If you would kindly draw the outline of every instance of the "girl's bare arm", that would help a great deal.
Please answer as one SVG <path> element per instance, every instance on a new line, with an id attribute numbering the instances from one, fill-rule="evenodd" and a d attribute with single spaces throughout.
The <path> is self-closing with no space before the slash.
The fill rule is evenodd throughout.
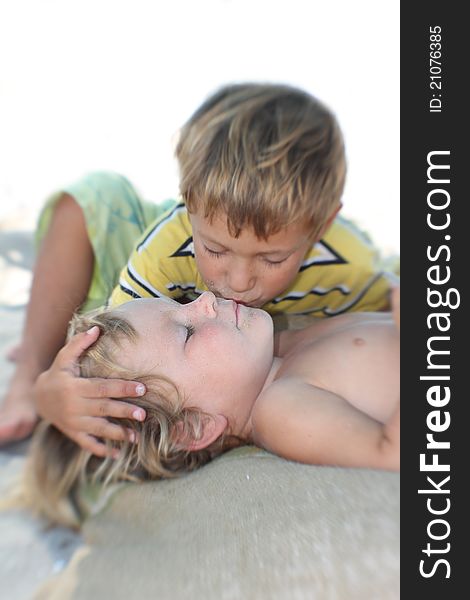
<path id="1" fill-rule="evenodd" d="M 305 463 L 351 467 L 377 468 L 398 471 L 400 467 L 399 444 L 399 405 L 389 424 L 384 425 L 358 410 L 347 401 L 335 394 L 293 378 L 286 378 L 277 381 L 264 392 L 257 401 L 252 415 L 253 437 L 255 443 L 285 458 Z"/>

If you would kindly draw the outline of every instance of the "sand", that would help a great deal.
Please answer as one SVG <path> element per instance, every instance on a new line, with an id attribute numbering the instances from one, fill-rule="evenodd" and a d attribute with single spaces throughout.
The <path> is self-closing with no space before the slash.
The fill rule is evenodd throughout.
<path id="1" fill-rule="evenodd" d="M 44 523 L 30 514 L 17 510 L 0 512 L 0 599 L 11 600 L 28 600 L 32 598 L 38 585 L 50 576 L 65 567 L 74 551 L 81 543 L 80 537 L 71 531 L 60 528 L 47 530 Z M 14 366 L 5 357 L 7 350 L 19 341 L 31 279 L 31 270 L 34 256 L 31 224 L 35 222 L 32 214 L 21 214 L 0 223 L 0 402 L 2 400 Z M 0 496 L 3 496 L 20 474 L 24 464 L 29 442 L 25 441 L 0 447 Z"/>

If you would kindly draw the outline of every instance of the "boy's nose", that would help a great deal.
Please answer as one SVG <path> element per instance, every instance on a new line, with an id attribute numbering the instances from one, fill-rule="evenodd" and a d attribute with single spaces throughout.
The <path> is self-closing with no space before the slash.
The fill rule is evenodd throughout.
<path id="1" fill-rule="evenodd" d="M 250 291 L 254 287 L 256 279 L 248 264 L 238 264 L 236 265 L 232 265 L 227 274 L 227 278 L 230 289 L 236 294 L 241 294 Z"/>
<path id="2" fill-rule="evenodd" d="M 196 305 L 196 308 L 203 312 L 207 317 L 213 318 L 217 316 L 217 300 L 215 296 L 212 292 L 206 291 L 201 294 L 192 304 Z"/>

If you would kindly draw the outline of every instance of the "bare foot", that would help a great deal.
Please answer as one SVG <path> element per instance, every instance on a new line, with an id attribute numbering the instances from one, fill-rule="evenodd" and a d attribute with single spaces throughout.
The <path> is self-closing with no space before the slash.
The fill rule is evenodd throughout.
<path id="1" fill-rule="evenodd" d="M 32 387 L 31 382 L 20 381 L 13 379 L 11 383 L 10 388 L 0 408 L 0 446 L 12 442 L 21 440 L 31 435 L 37 422 L 38 418 L 33 402 Z"/>
<path id="2" fill-rule="evenodd" d="M 21 357 L 21 351 L 22 349 L 21 344 L 17 344 L 9 349 L 6 354 L 6 357 L 8 361 L 13 362 L 17 362 Z"/>

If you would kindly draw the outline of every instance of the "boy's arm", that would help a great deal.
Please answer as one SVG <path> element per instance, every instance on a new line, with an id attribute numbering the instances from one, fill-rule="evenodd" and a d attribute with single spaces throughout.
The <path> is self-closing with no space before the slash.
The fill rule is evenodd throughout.
<path id="1" fill-rule="evenodd" d="M 272 452 L 288 459 L 310 464 L 317 464 L 347 467 L 357 467 L 399 470 L 399 407 L 386 427 L 355 408 L 340 396 L 295 379 L 287 378 L 276 382 L 261 395 L 255 405 L 252 417 L 254 442 Z"/>

